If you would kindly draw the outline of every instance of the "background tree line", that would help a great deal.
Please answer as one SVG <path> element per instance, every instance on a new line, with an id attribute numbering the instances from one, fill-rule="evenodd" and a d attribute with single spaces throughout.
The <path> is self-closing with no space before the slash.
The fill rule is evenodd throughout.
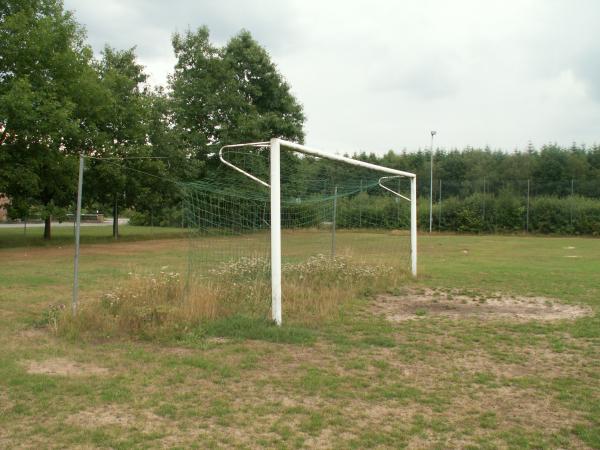
<path id="1" fill-rule="evenodd" d="M 137 224 L 180 224 L 182 195 L 178 181 L 219 179 L 226 184 L 240 187 L 239 175 L 229 170 L 223 171 L 216 153 L 223 144 L 269 140 L 276 136 L 302 143 L 304 119 L 303 109 L 265 50 L 244 30 L 220 47 L 212 44 L 207 27 L 172 35 L 172 46 L 177 61 L 165 87 L 149 88 L 144 67 L 139 62 L 134 49 L 115 49 L 107 45 L 97 58 L 86 41 L 85 31 L 59 0 L 9 0 L 0 4 L 0 193 L 10 198 L 9 217 L 25 220 L 35 213 L 45 220 L 45 238 L 50 239 L 52 219 L 62 220 L 73 208 L 77 183 L 77 160 L 80 154 L 86 155 L 84 207 L 117 217 L 122 209 L 134 210 Z M 597 200 L 600 195 L 600 147 L 574 146 L 565 149 L 553 144 L 510 153 L 487 149 L 436 151 L 434 157 L 434 196 L 438 202 L 441 187 L 446 204 L 446 222 L 439 221 L 439 228 L 469 231 L 487 231 L 495 229 L 489 222 L 494 201 L 511 197 L 522 210 L 524 190 L 529 187 L 533 196 L 556 198 L 572 197 L 574 184 L 578 196 Z M 348 205 L 379 204 L 372 199 L 384 195 L 380 189 L 361 193 L 360 185 L 372 183 L 351 167 L 335 164 L 317 164 L 313 158 L 300 158 L 286 152 L 282 157 L 284 191 L 298 198 L 331 195 L 334 186 L 346 185 Z M 420 196 L 429 197 L 430 151 L 396 152 L 391 150 L 383 155 L 361 153 L 354 156 L 367 161 L 417 173 Z M 246 162 L 255 174 L 269 174 L 264 151 L 257 150 Z M 386 227 L 392 226 L 394 213 L 390 212 Z M 511 227 L 522 227 L 514 218 Z M 118 237 L 117 220 L 112 233 Z M 483 211 L 472 212 L 471 204 Z M 453 204 L 457 214 L 449 214 Z M 479 195 L 484 201 L 472 200 Z"/>

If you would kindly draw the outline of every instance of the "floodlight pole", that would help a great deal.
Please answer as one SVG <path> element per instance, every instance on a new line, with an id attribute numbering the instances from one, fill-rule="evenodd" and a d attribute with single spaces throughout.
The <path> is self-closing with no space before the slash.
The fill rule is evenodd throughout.
<path id="1" fill-rule="evenodd" d="M 437 132 L 433 130 L 431 132 L 430 161 L 430 187 L 429 222 L 429 233 L 433 232 L 432 231 L 432 220 L 433 222 L 432 214 L 432 210 L 433 188 L 433 143 L 434 137 Z"/>
<path id="2" fill-rule="evenodd" d="M 275 138 L 270 140 L 270 184 L 271 218 L 271 271 L 272 303 L 272 318 L 279 327 L 282 322 L 282 311 L 281 302 L 282 298 L 281 285 L 281 206 L 280 183 L 280 139 Z"/>
<path id="3" fill-rule="evenodd" d="M 81 208 L 82 200 L 83 175 L 84 169 L 84 155 L 80 153 L 79 162 L 78 186 L 75 224 L 75 246 L 74 269 L 74 274 L 72 298 L 72 306 L 71 304 L 72 313 L 75 314 L 77 310 L 78 300 L 78 281 L 79 267 L 80 245 Z"/>

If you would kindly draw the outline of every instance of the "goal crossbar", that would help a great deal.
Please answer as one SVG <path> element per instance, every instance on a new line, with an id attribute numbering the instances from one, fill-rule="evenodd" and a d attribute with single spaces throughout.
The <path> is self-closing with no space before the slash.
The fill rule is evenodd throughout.
<path id="1" fill-rule="evenodd" d="M 273 137 L 269 142 L 256 142 L 245 144 L 228 145 L 221 148 L 219 154 L 220 159 L 223 163 L 260 184 L 270 188 L 271 240 L 271 280 L 272 302 L 272 318 L 278 326 L 282 324 L 282 314 L 281 263 L 282 259 L 281 232 L 281 188 L 280 155 L 282 148 L 312 156 L 345 163 L 351 165 L 390 174 L 392 177 L 381 177 L 379 183 L 381 187 L 410 202 L 410 237 L 411 271 L 413 276 L 417 276 L 417 195 L 416 174 L 386 167 L 308 147 L 304 145 Z M 224 158 L 223 150 L 227 148 L 248 147 L 270 147 L 270 184 L 236 166 Z M 409 198 L 380 184 L 383 179 L 405 177 L 410 179 L 410 198 Z"/>

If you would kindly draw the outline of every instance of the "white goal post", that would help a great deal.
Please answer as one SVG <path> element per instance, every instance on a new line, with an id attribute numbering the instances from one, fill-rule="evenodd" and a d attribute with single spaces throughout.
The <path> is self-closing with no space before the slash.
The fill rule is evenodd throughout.
<path id="1" fill-rule="evenodd" d="M 269 142 L 227 145 L 221 148 L 219 155 L 222 162 L 228 166 L 270 189 L 271 267 L 272 318 L 278 326 L 282 324 L 282 291 L 281 284 L 282 262 L 281 229 L 281 188 L 280 155 L 282 148 L 311 156 L 340 162 L 389 174 L 390 176 L 381 177 L 379 183 L 382 188 L 401 198 L 410 202 L 410 258 L 412 275 L 416 277 L 417 273 L 417 195 L 416 174 L 386 167 L 326 152 L 299 144 L 273 137 Z M 245 171 L 226 160 L 223 155 L 223 150 L 228 148 L 245 146 L 262 147 L 270 147 L 270 184 Z M 383 179 L 405 177 L 410 179 L 410 198 L 381 184 Z"/>

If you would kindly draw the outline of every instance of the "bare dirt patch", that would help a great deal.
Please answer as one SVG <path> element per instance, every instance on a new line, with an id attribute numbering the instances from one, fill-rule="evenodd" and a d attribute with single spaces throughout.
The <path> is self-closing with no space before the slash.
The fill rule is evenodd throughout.
<path id="1" fill-rule="evenodd" d="M 477 294 L 467 295 L 454 291 L 438 291 L 430 289 L 412 289 L 407 291 L 402 295 L 378 295 L 373 304 L 372 309 L 375 313 L 384 315 L 389 321 L 396 322 L 434 316 L 440 316 L 459 319 L 464 318 L 472 318 L 492 320 L 497 319 L 506 319 L 520 321 L 528 321 L 532 320 L 547 321 L 573 319 L 593 314 L 591 308 L 585 306 L 564 304 L 555 299 L 543 297 L 525 297 L 497 294 L 486 296 Z"/>
<path id="2" fill-rule="evenodd" d="M 64 358 L 54 358 L 41 361 L 29 361 L 25 362 L 28 374 L 43 374 L 65 376 L 81 376 L 104 375 L 108 374 L 108 369 L 88 363 L 80 363 Z"/>
<path id="3" fill-rule="evenodd" d="M 95 428 L 101 426 L 117 426 L 125 428 L 134 428 L 146 431 L 151 431 L 165 424 L 166 420 L 149 411 L 136 411 L 112 405 L 96 408 L 83 410 L 71 415 L 67 419 L 67 423 L 85 428 Z"/>
<path id="4" fill-rule="evenodd" d="M 47 329 L 37 328 L 28 328 L 18 331 L 18 337 L 28 340 L 40 341 L 44 339 L 48 338 L 49 334 Z"/>

